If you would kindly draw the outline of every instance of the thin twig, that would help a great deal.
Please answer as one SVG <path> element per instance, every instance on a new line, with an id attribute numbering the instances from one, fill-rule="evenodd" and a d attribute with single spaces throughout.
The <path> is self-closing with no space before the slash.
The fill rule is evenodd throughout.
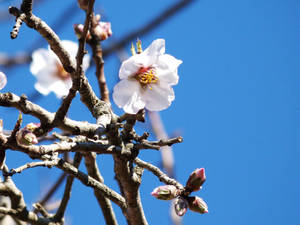
<path id="1" fill-rule="evenodd" d="M 65 213 L 65 211 L 71 195 L 72 183 L 73 185 L 74 177 L 70 175 L 69 174 L 66 184 L 65 189 L 61 203 L 54 217 L 54 221 L 61 221 Z M 80 164 L 82 157 L 83 156 L 79 153 L 76 153 L 74 157 L 74 161 L 73 166 L 76 168 L 78 168 Z"/>
<path id="2" fill-rule="evenodd" d="M 106 224 L 114 225 L 118 224 L 116 219 L 115 214 L 110 201 L 102 195 L 103 194 L 96 189 L 94 189 L 94 193 L 97 199 L 98 203 L 101 208 Z M 94 153 L 86 153 L 85 156 L 85 163 L 88 173 L 88 175 L 92 177 L 98 181 L 104 184 L 104 180 L 100 173 L 96 160 L 96 154 Z"/>
<path id="3" fill-rule="evenodd" d="M 37 167 L 46 167 L 50 168 L 57 164 L 57 162 L 53 161 L 42 161 L 40 162 L 36 162 L 26 163 L 26 164 L 15 169 L 11 169 L 7 174 L 4 175 L 9 176 L 11 176 L 17 173 L 20 173 L 27 169 Z"/>
<path id="4" fill-rule="evenodd" d="M 164 173 L 157 167 L 153 165 L 138 158 L 135 158 L 134 162 L 138 165 L 148 170 L 154 174 L 154 175 L 158 177 L 160 181 L 166 183 L 164 184 L 173 185 L 175 186 L 179 189 L 183 190 L 184 187 L 178 182 L 174 179 L 169 177 L 168 175 Z"/>

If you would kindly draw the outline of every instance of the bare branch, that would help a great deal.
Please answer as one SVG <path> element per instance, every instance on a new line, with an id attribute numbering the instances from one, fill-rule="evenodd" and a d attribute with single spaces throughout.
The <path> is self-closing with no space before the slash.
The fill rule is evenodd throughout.
<path id="1" fill-rule="evenodd" d="M 106 222 L 106 224 L 114 225 L 118 224 L 110 201 L 102 195 L 103 194 L 96 189 L 94 189 L 94 193 L 101 208 Z M 88 173 L 88 175 L 92 177 L 98 181 L 104 184 L 104 180 L 100 173 L 96 160 L 96 154 L 94 153 L 86 153 L 85 156 L 85 163 Z"/>
<path id="2" fill-rule="evenodd" d="M 166 183 L 164 184 L 172 185 L 176 186 L 178 189 L 183 190 L 184 189 L 183 185 L 182 185 L 174 179 L 169 177 L 168 175 L 164 173 L 157 167 L 153 165 L 138 158 L 135 158 L 134 162 L 138 165 L 148 170 L 154 174 L 154 175 L 158 177 L 160 181 Z"/>
<path id="3" fill-rule="evenodd" d="M 19 110 L 25 114 L 29 114 L 39 119 L 41 123 L 50 124 L 54 121 L 54 113 L 51 113 L 38 105 L 35 104 L 28 100 L 27 100 L 25 96 L 18 97 L 18 96 L 12 93 L 0 93 L 0 106 L 9 107 L 13 107 Z M 90 124 L 87 122 L 80 122 L 65 118 L 65 121 L 58 121 L 57 127 L 61 129 L 69 132 L 73 134 L 80 134 L 88 136 L 94 136 L 98 131 L 99 127 L 95 124 Z"/>
<path id="4" fill-rule="evenodd" d="M 124 198 L 114 191 L 110 189 L 110 188 L 91 177 L 80 171 L 76 168 L 70 164 L 61 159 L 60 159 L 58 164 L 57 167 L 61 169 L 65 172 L 71 175 L 72 175 L 78 179 L 85 185 L 93 188 L 98 190 L 106 197 L 115 203 L 123 210 L 127 209 L 127 205 Z"/>
<path id="5" fill-rule="evenodd" d="M 70 175 L 69 175 L 67 179 L 67 180 L 63 196 L 61 203 L 53 219 L 55 220 L 53 221 L 62 221 L 62 219 L 65 213 L 65 211 L 71 195 L 71 190 L 74 179 L 74 177 Z M 76 153 L 74 157 L 74 161 L 73 166 L 76 168 L 78 168 L 80 164 L 82 157 L 83 156 L 79 153 Z"/>
<path id="6" fill-rule="evenodd" d="M 40 167 L 46 167 L 50 168 L 56 165 L 58 163 L 54 161 L 43 161 L 39 162 L 35 162 L 27 163 L 26 164 L 15 169 L 11 169 L 10 172 L 4 174 L 7 176 L 11 176 L 17 173 L 20 173 L 25 170 L 31 168 L 38 167 L 42 166 Z"/>

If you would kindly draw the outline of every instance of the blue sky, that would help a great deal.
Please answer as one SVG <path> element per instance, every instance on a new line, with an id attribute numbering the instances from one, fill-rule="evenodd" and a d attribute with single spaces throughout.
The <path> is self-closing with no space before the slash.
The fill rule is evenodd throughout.
<path id="1" fill-rule="evenodd" d="M 188 212 L 184 217 L 183 224 L 228 225 L 299 225 L 300 216 L 299 147 L 299 87 L 300 31 L 299 20 L 300 2 L 296 0 L 213 0 L 196 0 L 191 5 L 147 35 L 140 38 L 146 48 L 155 38 L 164 38 L 166 42 L 166 52 L 184 61 L 179 69 L 180 81 L 175 89 L 176 98 L 171 107 L 161 113 L 168 134 L 180 133 L 184 138 L 184 142 L 174 147 L 177 179 L 183 183 L 195 168 L 206 167 L 207 180 L 202 190 L 196 193 L 208 203 L 209 213 L 205 215 Z M 105 17 L 111 21 L 115 39 L 119 40 L 127 33 L 141 26 L 176 1 L 142 1 L 132 0 L 115 2 L 105 1 L 97 2 L 97 9 L 105 12 Z M 75 182 L 72 198 L 67 211 L 67 219 L 72 225 L 87 224 L 104 224 L 97 204 L 90 189 L 86 190 L 80 182 Z M 19 188 L 24 191 L 25 199 L 28 205 L 32 204 L 60 173 L 57 169 L 32 169 L 14 177 Z M 161 184 L 157 178 L 146 171 L 141 189 L 142 199 L 149 224 L 171 224 L 168 216 L 169 202 L 157 200 L 150 196 L 152 189 Z M 37 33 L 24 25 L 17 40 L 10 40 L 9 33 L 14 21 L 12 16 L 9 21 L 1 24 L 1 52 L 15 53 L 26 49 L 39 38 Z M 3 91 L 11 91 L 18 94 L 25 93 L 30 96 L 34 91 L 33 85 L 36 79 L 30 75 L 29 64 L 5 71 L 8 76 L 8 84 Z M 72 1 L 42 1 L 33 11 L 51 25 Z M 118 189 L 114 180 L 111 157 L 102 155 L 99 159 L 99 165 L 108 186 Z M 115 54 L 106 59 L 106 72 L 109 88 L 113 88 L 118 76 L 119 61 Z M 62 22 L 67 23 L 58 32 L 61 38 L 75 40 L 72 24 L 82 22 L 85 16 L 79 10 L 74 17 Z M 94 121 L 77 97 L 69 115 L 72 119 Z M 50 111 L 55 111 L 61 102 L 52 94 L 46 97 L 40 97 L 35 101 Z M 4 119 L 5 129 L 11 129 L 17 117 L 17 111 L 0 108 L 0 116 Z M 20 153 L 10 152 L 7 159 L 9 167 L 16 167 L 31 160 Z M 155 164 L 160 165 L 160 154 L 155 151 L 141 152 L 140 157 Z M 97 92 L 93 68 L 86 74 Z M 140 132 L 151 129 L 147 123 L 138 125 Z M 2 1 L 0 6 L 3 10 L 9 4 Z M 43 41 L 37 45 L 45 48 L 47 42 Z M 24 120 L 29 122 L 34 119 L 28 115 Z M 119 115 L 123 111 L 112 105 Z M 61 190 L 54 198 L 59 199 L 61 195 Z M 18 5 L 20 1 L 7 1 Z M 125 224 L 125 220 L 121 219 L 119 224 Z M 108 39 L 104 46 L 111 44 Z M 126 51 L 130 53 L 128 45 Z"/>

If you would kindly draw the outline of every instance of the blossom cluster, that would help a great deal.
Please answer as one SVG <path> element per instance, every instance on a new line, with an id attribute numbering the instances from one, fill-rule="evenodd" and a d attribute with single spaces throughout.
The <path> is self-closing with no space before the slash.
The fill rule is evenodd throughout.
<path id="1" fill-rule="evenodd" d="M 175 211 L 178 216 L 183 216 L 189 208 L 191 211 L 197 212 L 201 214 L 208 213 L 208 209 L 207 205 L 203 199 L 197 196 L 189 196 L 191 192 L 199 191 L 206 180 L 206 177 L 204 168 L 200 168 L 192 172 L 189 177 L 183 190 L 179 189 L 173 185 L 168 185 L 160 186 L 156 188 L 152 191 L 151 195 L 161 200 L 171 200 L 175 198 L 174 207 Z"/>

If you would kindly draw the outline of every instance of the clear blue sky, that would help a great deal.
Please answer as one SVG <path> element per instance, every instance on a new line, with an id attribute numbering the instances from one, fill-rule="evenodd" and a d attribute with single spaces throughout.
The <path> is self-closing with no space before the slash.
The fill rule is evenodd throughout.
<path id="1" fill-rule="evenodd" d="M 145 47 L 157 38 L 164 38 L 166 42 L 166 52 L 184 61 L 179 69 L 180 81 L 175 88 L 176 98 L 171 107 L 161 113 L 168 134 L 179 133 L 184 137 L 184 142 L 174 147 L 177 179 L 183 184 L 192 170 L 201 167 L 206 167 L 207 179 L 202 191 L 195 193 L 205 199 L 209 207 L 209 213 L 205 215 L 188 212 L 184 217 L 184 225 L 300 225 L 300 186 L 299 177 L 300 165 L 299 120 L 300 110 L 299 103 L 300 15 L 300 1 L 296 0 L 196 0 L 193 4 L 141 39 Z M 142 1 L 133 0 L 129 1 L 101 1 L 101 9 L 111 21 L 115 39 L 119 39 L 129 32 L 141 26 L 176 1 Z M 84 188 L 80 182 L 75 182 L 71 203 L 67 211 L 67 220 L 73 225 L 87 224 L 91 225 L 104 224 L 99 208 L 92 194 L 92 190 Z M 55 169 L 34 169 L 15 176 L 15 180 L 19 188 L 24 191 L 25 199 L 28 205 L 32 204 L 59 174 L 59 170 Z M 142 200 L 149 224 L 170 224 L 168 215 L 169 203 L 157 200 L 150 196 L 152 189 L 161 184 L 157 178 L 145 171 L 144 181 L 141 187 Z M 8 36 L 14 21 L 11 16 L 9 23 L 1 23 L 1 50 L 12 54 L 25 49 L 38 38 L 38 34 L 24 25 L 18 38 L 12 42 Z M 29 70 L 29 65 L 24 65 L 16 69 L 4 70 L 8 75 L 8 84 L 4 90 L 27 95 L 34 93 L 33 85 L 35 81 Z M 51 25 L 55 20 L 72 1 L 42 1 L 35 9 L 35 13 Z M 102 155 L 99 159 L 99 165 L 108 185 L 116 189 L 113 173 L 111 157 Z M 118 58 L 114 55 L 106 60 L 106 72 L 109 88 L 112 89 L 117 79 L 119 64 Z M 84 14 L 80 11 L 68 21 L 60 21 L 67 24 L 58 32 L 62 39 L 76 40 L 73 34 L 72 23 L 83 22 Z M 77 98 L 70 112 L 70 117 L 76 119 L 94 121 Z M 17 111 L 0 108 L 0 117 L 4 118 L 5 128 L 10 130 L 17 117 Z M 7 161 L 9 167 L 16 167 L 31 160 L 20 153 L 9 153 Z M 59 105 L 55 94 L 35 100 L 51 111 L 55 111 Z M 154 150 L 140 153 L 141 158 L 159 165 L 160 161 L 160 154 Z M 93 68 L 87 74 L 97 92 Z M 149 124 L 139 126 L 139 132 L 149 128 Z M 10 4 L 1 1 L 1 10 Z M 27 116 L 25 121 L 32 121 L 32 117 Z M 18 5 L 20 1 L 7 1 Z M 46 48 L 46 41 L 39 44 Z M 113 105 L 117 113 L 123 113 Z M 56 199 L 60 198 L 61 192 L 56 195 Z M 125 224 L 125 220 L 121 219 L 120 224 Z"/>

